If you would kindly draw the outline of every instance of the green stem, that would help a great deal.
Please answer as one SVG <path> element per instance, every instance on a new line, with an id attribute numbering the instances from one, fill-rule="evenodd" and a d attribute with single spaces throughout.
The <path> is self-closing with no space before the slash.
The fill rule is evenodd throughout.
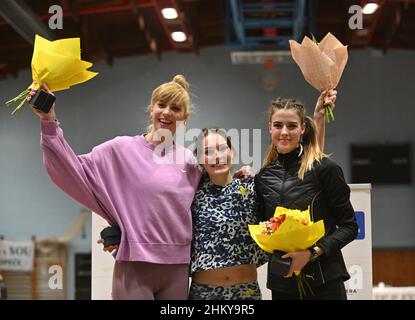
<path id="1" fill-rule="evenodd" d="M 20 93 L 19 94 L 19 95 L 14 98 L 7 101 L 6 102 L 5 104 L 8 106 L 9 106 L 14 103 L 21 100 L 23 98 L 27 96 L 27 95 L 30 91 L 30 89 L 26 89 Z"/>
<path id="2" fill-rule="evenodd" d="M 24 98 L 20 103 L 13 111 L 11 114 L 14 115 L 19 109 L 20 111 L 20 109 L 26 102 L 26 101 Z"/>
<path id="3" fill-rule="evenodd" d="M 15 103 L 19 101 L 19 105 L 13 110 L 12 115 L 13 115 L 25 104 L 27 95 L 29 94 L 30 90 L 31 89 L 27 88 L 14 98 L 7 101 L 5 102 L 6 106 L 10 106 Z"/>
<path id="4" fill-rule="evenodd" d="M 333 121 L 335 120 L 334 117 L 334 115 L 332 107 L 330 105 L 329 109 L 331 117 Z"/>
<path id="5" fill-rule="evenodd" d="M 304 277 L 303 281 L 304 279 L 304 283 L 308 286 L 307 287 L 311 294 L 312 295 L 314 296 L 315 295 L 310 285 L 306 279 Z"/>
<path id="6" fill-rule="evenodd" d="M 324 114 L 325 120 L 328 124 L 330 122 L 330 118 L 328 113 L 329 111 L 328 112 L 328 107 L 325 106 L 324 109 Z"/>
<path id="7" fill-rule="evenodd" d="M 301 272 L 300 274 L 296 276 L 297 280 L 297 283 L 299 292 L 300 300 L 303 300 L 304 296 L 306 296 L 306 292 L 303 283 L 303 278 Z"/>
<path id="8" fill-rule="evenodd" d="M 297 285 L 299 293 L 300 300 L 303 300 L 303 298 L 300 282 L 298 275 L 297 277 Z"/>
<path id="9" fill-rule="evenodd" d="M 336 120 L 334 119 L 334 115 L 333 113 L 331 104 L 328 104 L 324 105 L 324 111 L 325 119 L 327 123 L 331 123 L 329 122 Z"/>

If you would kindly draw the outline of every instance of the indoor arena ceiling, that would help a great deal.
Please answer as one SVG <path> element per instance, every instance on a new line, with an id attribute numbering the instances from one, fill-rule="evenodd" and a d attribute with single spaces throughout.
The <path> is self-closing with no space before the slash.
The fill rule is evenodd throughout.
<path id="1" fill-rule="evenodd" d="M 379 7 L 372 15 L 363 15 L 363 29 L 351 30 L 348 24 L 354 12 L 349 13 L 349 9 L 353 4 L 362 6 L 368 1 L 362 0 L 284 0 L 280 1 L 256 0 L 88 0 L 0 0 L 0 78 L 4 79 L 9 74 L 16 76 L 21 69 L 29 68 L 32 54 L 34 34 L 38 33 L 51 40 L 70 37 L 80 37 L 83 59 L 94 62 L 105 61 L 111 65 L 115 58 L 134 55 L 153 54 L 162 59 L 164 51 L 188 52 L 197 54 L 201 48 L 218 45 L 233 46 L 241 33 L 264 37 L 292 36 L 290 32 L 284 31 L 284 24 L 275 23 L 276 19 L 284 19 L 288 23 L 301 23 L 306 34 L 314 33 L 317 39 L 321 39 L 327 32 L 331 32 L 345 44 L 349 44 L 351 49 L 372 47 L 386 51 L 393 48 L 402 49 L 415 49 L 415 0 L 378 0 Z M 62 7 L 63 19 L 62 29 L 50 29 L 48 24 L 53 13 L 48 12 L 53 5 Z M 304 14 L 300 20 L 293 18 L 297 14 L 277 11 L 286 4 L 297 10 L 297 6 L 305 2 Z M 167 7 L 174 8 L 178 11 L 178 17 L 172 20 L 165 20 L 160 10 Z M 170 34 L 175 31 L 185 32 L 186 40 L 181 42 L 174 42 Z M 253 49 L 244 43 L 237 44 L 238 50 Z M 237 11 L 243 16 L 239 22 L 234 19 Z M 264 42 L 257 41 L 256 50 Z M 242 8 L 250 8 L 248 14 Z M 265 49 L 273 48 L 268 43 Z"/>

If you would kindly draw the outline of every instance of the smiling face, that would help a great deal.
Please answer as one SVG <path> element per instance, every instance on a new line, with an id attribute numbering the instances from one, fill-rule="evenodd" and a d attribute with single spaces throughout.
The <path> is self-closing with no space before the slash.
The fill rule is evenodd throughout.
<path id="1" fill-rule="evenodd" d="M 203 167 L 210 177 L 224 175 L 228 175 L 231 169 L 232 165 L 233 151 L 228 144 L 226 139 L 220 134 L 214 132 L 210 132 L 207 136 L 204 137 L 203 150 L 204 160 Z"/>
<path id="2" fill-rule="evenodd" d="M 174 136 L 178 123 L 187 120 L 188 114 L 183 106 L 177 105 L 174 103 L 168 103 L 161 101 L 156 101 L 153 105 L 150 113 L 153 126 L 153 130 L 163 129 L 167 129 L 171 131 Z"/>
<path id="3" fill-rule="evenodd" d="M 298 113 L 293 109 L 276 109 L 271 118 L 271 122 L 269 124 L 269 131 L 272 139 L 272 143 L 277 149 L 278 153 L 283 154 L 289 153 L 298 147 L 301 136 L 305 130 L 305 124 L 301 123 L 301 119 Z"/>
<path id="4" fill-rule="evenodd" d="M 151 128 L 152 134 L 149 136 L 153 136 L 158 129 L 169 129 L 173 136 L 176 132 L 177 125 L 181 122 L 187 120 L 190 110 L 190 99 L 185 84 L 181 85 L 174 81 L 170 81 L 159 86 L 153 91 L 149 108 L 151 123 Z"/>

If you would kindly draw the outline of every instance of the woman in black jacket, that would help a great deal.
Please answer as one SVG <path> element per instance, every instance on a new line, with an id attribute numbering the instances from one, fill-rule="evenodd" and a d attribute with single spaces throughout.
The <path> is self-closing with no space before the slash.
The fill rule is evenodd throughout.
<path id="1" fill-rule="evenodd" d="M 293 275 L 294 271 L 301 271 L 301 277 L 307 292 L 305 299 L 347 299 L 344 282 L 350 278 L 345 265 L 341 251 L 343 247 L 356 238 L 358 229 L 353 208 L 350 202 L 350 190 L 344 179 L 342 169 L 322 152 L 318 144 L 315 123 L 310 117 L 306 116 L 303 104 L 297 100 L 280 98 L 273 101 L 269 113 L 269 130 L 272 142 L 268 149 L 264 162 L 264 166 L 255 177 L 255 185 L 257 196 L 257 210 L 260 221 L 264 221 L 272 217 L 277 206 L 281 206 L 291 209 L 306 210 L 309 206 L 312 220 L 317 221 L 323 219 L 325 227 L 325 235 L 313 246 L 306 250 L 286 253 L 282 258 L 292 258 L 291 266 L 287 275 L 283 276 L 276 274 L 269 265 L 268 270 L 267 287 L 272 290 L 272 299 L 299 299 L 298 279 Z"/>

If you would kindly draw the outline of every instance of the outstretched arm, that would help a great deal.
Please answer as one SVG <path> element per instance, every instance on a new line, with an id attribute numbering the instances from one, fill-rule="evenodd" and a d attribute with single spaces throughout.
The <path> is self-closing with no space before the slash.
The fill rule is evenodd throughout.
<path id="1" fill-rule="evenodd" d="M 77 156 L 64 138 L 62 129 L 59 126 L 55 113 L 55 106 L 54 104 L 48 114 L 44 113 L 32 107 L 33 112 L 41 119 L 41 145 L 43 150 L 44 164 L 51 179 L 60 189 L 77 201 L 100 215 L 108 221 L 113 221 L 113 219 L 104 207 L 99 199 L 97 198 L 96 187 L 99 183 L 99 177 L 95 169 L 94 160 L 98 155 L 94 151 L 88 154 Z M 35 95 L 36 91 L 32 90 L 27 98 L 28 102 Z M 46 85 L 43 86 L 45 90 L 52 94 Z"/>

